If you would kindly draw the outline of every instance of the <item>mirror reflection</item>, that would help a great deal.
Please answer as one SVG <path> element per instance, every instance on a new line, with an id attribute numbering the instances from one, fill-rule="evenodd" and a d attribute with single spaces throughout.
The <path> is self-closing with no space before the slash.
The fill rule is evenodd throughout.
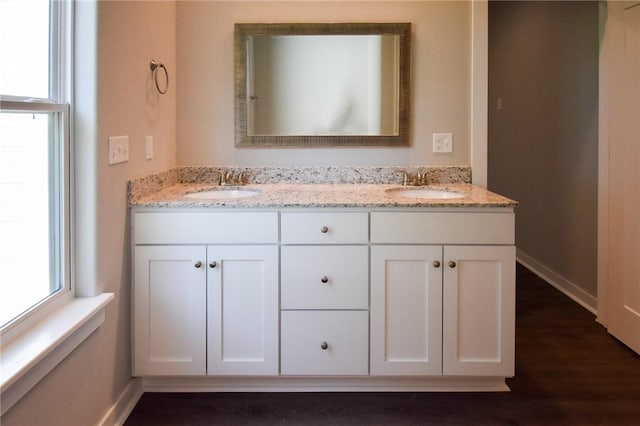
<path id="1" fill-rule="evenodd" d="M 295 146 L 354 146 L 359 145 L 408 146 L 409 96 L 409 55 L 410 24 L 400 23 L 359 24 L 235 24 L 235 85 L 236 145 Z"/>
<path id="2" fill-rule="evenodd" d="M 398 135 L 398 99 L 399 83 L 398 79 L 399 37 L 395 35 L 363 35 L 295 36 L 253 36 L 248 38 L 247 59 L 248 135 Z"/>

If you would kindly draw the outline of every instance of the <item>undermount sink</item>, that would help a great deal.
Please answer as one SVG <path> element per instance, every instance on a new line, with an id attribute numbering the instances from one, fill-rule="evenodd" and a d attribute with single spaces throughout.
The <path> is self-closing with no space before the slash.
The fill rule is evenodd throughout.
<path id="1" fill-rule="evenodd" d="M 451 199 L 464 198 L 467 194 L 452 191 L 429 188 L 397 188 L 386 191 L 396 196 L 407 198 L 434 199 Z"/>
<path id="2" fill-rule="evenodd" d="M 259 194 L 261 192 L 254 190 L 249 189 L 227 188 L 219 188 L 221 189 L 216 189 L 204 191 L 188 193 L 185 196 L 185 198 L 202 200 L 221 199 L 231 199 L 244 198 L 254 196 Z"/>

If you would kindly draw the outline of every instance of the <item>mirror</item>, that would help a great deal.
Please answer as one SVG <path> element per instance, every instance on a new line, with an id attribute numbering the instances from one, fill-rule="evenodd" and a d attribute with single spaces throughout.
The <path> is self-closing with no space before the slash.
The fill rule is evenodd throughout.
<path id="1" fill-rule="evenodd" d="M 235 24 L 235 126 L 236 146 L 408 146 L 409 109 L 410 23 L 362 23 L 314 24 Z"/>

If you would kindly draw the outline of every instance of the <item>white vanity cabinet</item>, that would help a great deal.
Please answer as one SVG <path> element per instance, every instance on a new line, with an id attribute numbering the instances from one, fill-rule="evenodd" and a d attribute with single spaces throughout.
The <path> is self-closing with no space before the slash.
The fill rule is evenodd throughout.
<path id="1" fill-rule="evenodd" d="M 281 218 L 281 373 L 286 376 L 293 375 L 368 375 L 369 326 L 368 297 L 368 212 L 283 212 Z"/>
<path id="2" fill-rule="evenodd" d="M 207 302 L 207 375 L 278 375 L 278 250 L 276 245 L 258 246 L 208 246 Z"/>
<path id="3" fill-rule="evenodd" d="M 442 246 L 398 245 L 373 245 L 371 249 L 371 375 L 413 376 L 418 375 L 442 375 L 442 275 L 441 269 Z"/>
<path id="4" fill-rule="evenodd" d="M 274 212 L 179 212 L 141 211 L 133 213 L 134 267 L 134 311 L 133 376 L 192 375 L 278 375 L 278 214 Z"/>
<path id="5" fill-rule="evenodd" d="M 514 212 L 461 213 L 451 212 L 371 212 L 371 375 L 423 375 L 507 377 L 514 375 L 515 289 Z"/>
<path id="6" fill-rule="evenodd" d="M 136 246 L 134 250 L 134 289 L 133 294 L 135 306 L 133 318 L 134 345 L 133 374 L 142 376 L 153 375 L 202 375 L 206 374 L 206 250 L 205 246 Z"/>
<path id="7" fill-rule="evenodd" d="M 478 246 L 445 246 L 443 260 L 443 374 L 462 376 L 495 376 L 510 377 L 514 375 L 515 353 L 515 246 L 494 246 L 480 245 Z"/>
<path id="8" fill-rule="evenodd" d="M 364 208 L 243 210 L 135 208 L 132 215 L 134 254 L 134 308 L 133 375 L 145 377 L 145 383 L 159 383 L 161 376 L 174 376 L 161 383 L 194 383 L 195 388 L 262 390 L 271 386 L 300 390 L 395 389 L 400 390 L 473 389 L 505 390 L 504 378 L 514 375 L 515 285 L 514 213 L 512 208 Z"/>

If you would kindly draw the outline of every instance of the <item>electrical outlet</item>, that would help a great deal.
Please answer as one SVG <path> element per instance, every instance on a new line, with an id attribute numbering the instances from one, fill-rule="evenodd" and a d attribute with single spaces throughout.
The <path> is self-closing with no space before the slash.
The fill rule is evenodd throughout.
<path id="1" fill-rule="evenodd" d="M 150 160 L 153 158 L 154 152 L 154 140 L 153 136 L 146 136 L 145 143 L 145 156 L 146 160 Z"/>
<path id="2" fill-rule="evenodd" d="M 110 165 L 125 162 L 127 162 L 129 158 L 129 136 L 118 136 L 114 137 L 108 137 L 108 164 Z"/>
<path id="3" fill-rule="evenodd" d="M 433 133 L 433 153 L 451 153 L 453 150 L 453 137 L 452 133 Z"/>

